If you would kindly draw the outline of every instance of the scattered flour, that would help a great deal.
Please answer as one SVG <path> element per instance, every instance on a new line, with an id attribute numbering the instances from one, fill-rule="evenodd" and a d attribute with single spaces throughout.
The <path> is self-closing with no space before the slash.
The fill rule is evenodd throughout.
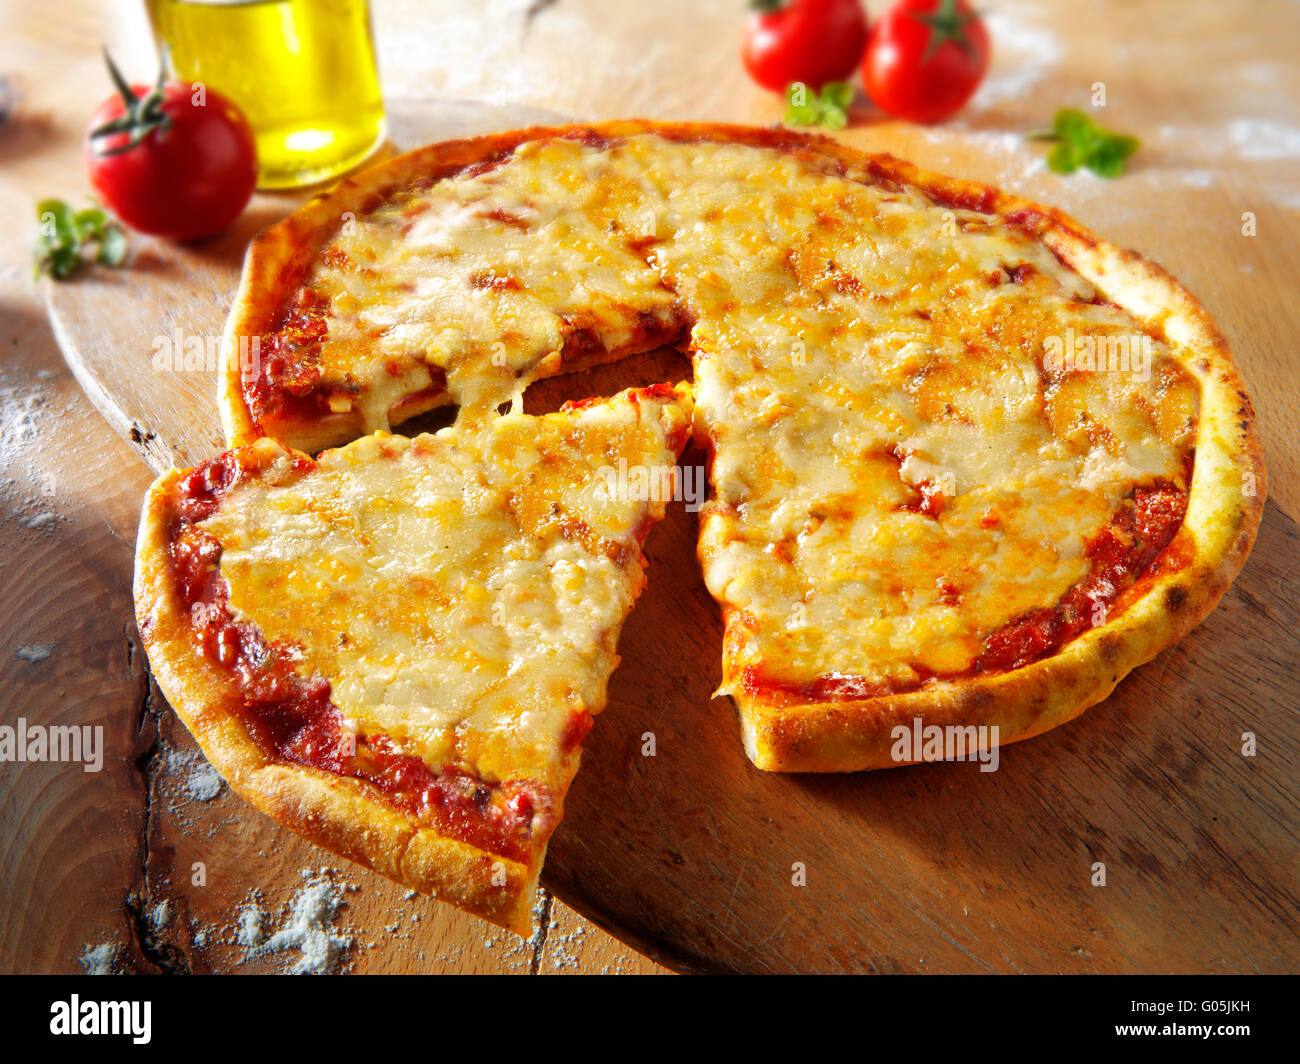
<path id="1" fill-rule="evenodd" d="M 546 945 L 548 965 L 558 970 L 576 970 L 580 968 L 582 949 L 585 942 L 586 926 L 579 925 L 566 932 L 562 933 L 552 930 L 548 936 Z"/>
<path id="2" fill-rule="evenodd" d="M 261 946 L 265 939 L 263 925 L 266 918 L 260 903 L 260 896 L 252 896 L 239 908 L 236 919 L 235 942 L 246 948 L 251 949 Z"/>
<path id="3" fill-rule="evenodd" d="M 248 947 L 249 958 L 287 952 L 292 955 L 286 974 L 334 974 L 342 969 L 355 943 L 354 937 L 333 927 L 344 904 L 345 886 L 336 883 L 329 869 L 303 870 L 304 884 L 292 897 L 282 926 L 269 937 Z M 250 942 L 264 934 L 261 906 L 246 906 L 240 910 L 238 937 L 244 935 Z"/>
<path id="4" fill-rule="evenodd" d="M 209 763 L 205 762 L 193 768 L 186 782 L 187 793 L 193 798 L 200 801 L 209 801 L 217 797 L 223 787 L 223 780 L 213 767 Z"/>
<path id="5" fill-rule="evenodd" d="M 29 381 L 14 383 L 11 374 L 0 372 L 0 439 L 5 449 L 30 441 L 37 435 L 42 409 L 46 404 L 47 398 L 44 388 Z"/>
<path id="6" fill-rule="evenodd" d="M 1300 159 L 1300 129 L 1272 119 L 1252 118 L 1239 118 L 1228 123 L 1226 128 L 1228 141 L 1235 147 L 1242 158 L 1255 160 Z"/>
<path id="7" fill-rule="evenodd" d="M 1300 205 L 1300 196 L 1290 167 L 1282 165 L 1300 159 L 1300 128 L 1275 119 L 1256 116 L 1239 118 L 1219 124 L 1160 125 L 1157 130 L 1158 141 L 1180 157 L 1205 162 L 1228 158 L 1259 166 L 1260 189 L 1264 198 L 1284 208 L 1293 209 Z M 1184 168 L 1154 171 L 1157 180 L 1195 188 L 1210 188 L 1221 179 L 1221 172 L 1207 168 Z"/>
<path id="8" fill-rule="evenodd" d="M 31 664 L 37 663 L 46 660 L 51 656 L 52 649 L 52 645 L 22 645 L 16 651 L 17 657 Z"/>
<path id="9" fill-rule="evenodd" d="M 166 764 L 169 771 L 183 776 L 181 783 L 184 794 L 191 799 L 205 802 L 215 799 L 221 792 L 224 782 L 213 766 L 198 752 L 169 750 L 166 755 Z"/>
<path id="10" fill-rule="evenodd" d="M 998 132 L 970 129 L 962 120 L 955 120 L 940 128 L 922 128 L 921 133 L 929 143 L 951 150 L 958 137 L 961 143 L 992 157 L 1000 167 L 999 181 L 1025 180 L 1046 169 L 1045 158 L 1046 152 L 1018 132 Z"/>
<path id="11" fill-rule="evenodd" d="M 973 110 L 985 110 L 1005 101 L 1023 98 L 1060 62 L 1064 53 L 1059 39 L 1037 21 L 1038 12 L 1033 8 L 1017 4 L 989 14 L 985 18 L 992 44 L 991 69 L 971 102 Z"/>
<path id="12" fill-rule="evenodd" d="M 109 975 L 113 973 L 120 949 L 119 944 L 108 942 L 93 946 L 87 944 L 83 946 L 83 951 L 79 958 L 79 963 L 87 975 Z"/>

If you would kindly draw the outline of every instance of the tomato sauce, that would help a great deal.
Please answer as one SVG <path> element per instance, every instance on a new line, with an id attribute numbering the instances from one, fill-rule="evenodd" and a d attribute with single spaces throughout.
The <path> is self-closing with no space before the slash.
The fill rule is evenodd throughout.
<path id="1" fill-rule="evenodd" d="M 318 391 L 320 380 L 318 348 L 327 335 L 328 297 L 303 286 L 297 290 L 262 346 L 262 356 L 256 377 L 243 383 L 245 399 L 254 418 L 291 416 L 301 420 L 318 420 L 329 413 L 324 395 Z"/>
<path id="2" fill-rule="evenodd" d="M 1142 575 L 1168 547 L 1186 515 L 1187 494 L 1169 483 L 1136 490 L 1112 521 L 1090 542 L 1087 552 L 1092 564 L 1086 576 L 1073 586 L 1054 607 L 1033 611 L 1011 623 L 985 640 L 985 649 L 973 666 L 974 672 L 1000 672 L 1020 667 L 1053 651 L 1106 618 L 1110 605 Z"/>

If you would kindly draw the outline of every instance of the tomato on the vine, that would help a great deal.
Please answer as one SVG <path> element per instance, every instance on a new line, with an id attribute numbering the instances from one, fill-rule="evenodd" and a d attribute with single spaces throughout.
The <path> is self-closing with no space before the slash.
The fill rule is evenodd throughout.
<path id="1" fill-rule="evenodd" d="M 152 88 L 127 84 L 109 58 L 109 70 L 119 94 L 105 100 L 96 111 L 85 138 L 84 156 L 91 185 L 120 221 L 139 232 L 179 240 L 202 238 L 223 229 L 239 215 L 253 194 L 258 173 L 254 134 L 245 116 L 233 103 L 207 86 L 160 79 Z"/>
<path id="2" fill-rule="evenodd" d="M 892 115 L 917 122 L 935 122 L 960 109 L 974 93 L 989 66 L 989 35 L 983 22 L 965 0 L 902 0 L 872 27 L 861 69 L 864 85 L 869 96 L 883 110 Z"/>
<path id="3" fill-rule="evenodd" d="M 783 93 L 792 82 L 800 82 L 817 90 L 828 82 L 844 80 L 850 76 L 861 59 L 867 39 L 867 21 L 859 0 L 750 0 L 757 13 L 750 18 L 742 44 L 742 59 L 752 78 L 760 85 L 774 92 Z"/>

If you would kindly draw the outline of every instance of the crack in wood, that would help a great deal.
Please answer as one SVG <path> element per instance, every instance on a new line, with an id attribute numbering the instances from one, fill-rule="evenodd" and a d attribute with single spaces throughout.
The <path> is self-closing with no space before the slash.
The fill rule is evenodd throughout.
<path id="1" fill-rule="evenodd" d="M 530 963 L 530 975 L 539 975 L 546 941 L 548 936 L 553 902 L 553 897 L 550 892 L 542 888 L 542 910 L 539 920 L 539 927 L 533 947 Z"/>
<path id="2" fill-rule="evenodd" d="M 143 806 L 139 845 L 138 879 L 124 899 L 123 906 L 129 921 L 130 936 L 142 958 L 165 974 L 193 974 L 193 968 L 189 958 L 181 947 L 163 937 L 151 914 L 154 905 L 150 881 L 150 865 L 155 815 L 155 784 L 163 759 L 162 717 L 154 697 L 155 685 L 147 663 L 143 671 L 143 688 L 137 718 L 137 746 L 143 741 L 150 730 L 147 743 L 134 758 L 133 764 L 140 777 L 143 791 Z M 128 661 L 134 661 L 134 641 L 128 636 Z"/>
<path id="3" fill-rule="evenodd" d="M 191 964 L 183 949 L 160 936 L 149 913 L 150 907 L 147 895 L 143 898 L 133 891 L 125 900 L 125 907 L 132 924 L 133 938 L 143 958 L 158 968 L 163 974 L 176 975 L 194 975 Z"/>

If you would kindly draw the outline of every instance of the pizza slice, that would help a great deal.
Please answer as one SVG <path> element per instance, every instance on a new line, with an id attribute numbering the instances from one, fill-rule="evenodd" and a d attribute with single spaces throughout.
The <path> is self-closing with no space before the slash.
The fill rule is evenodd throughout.
<path id="1" fill-rule="evenodd" d="M 562 139 L 525 144 L 507 158 L 495 137 L 441 145 L 352 180 L 257 237 L 249 249 L 244 278 L 225 338 L 222 408 L 228 442 L 236 445 L 267 434 L 309 451 L 389 428 L 436 407 L 455 403 L 466 417 L 483 417 L 520 398 L 530 382 L 674 344 L 684 331 L 685 311 L 634 242 L 622 238 L 613 207 L 637 196 L 636 179 L 589 152 L 583 169 L 573 167 L 573 142 Z"/>
<path id="2" fill-rule="evenodd" d="M 1107 244 L 1063 216 L 891 161 L 878 165 L 876 186 L 799 181 L 758 193 L 756 218 L 777 215 L 787 195 L 816 219 L 781 262 L 729 276 L 697 294 L 704 328 L 695 332 L 696 419 L 706 436 L 715 496 L 701 516 L 700 553 L 708 585 L 726 616 L 721 692 L 737 702 L 747 754 L 762 769 L 785 771 L 852 771 L 960 756 L 1041 734 L 1105 698 L 1125 675 L 1187 632 L 1213 608 L 1251 549 L 1263 503 L 1263 470 L 1250 407 L 1224 340 L 1189 293 L 1146 259 Z M 737 310 L 725 294 L 740 287 L 783 295 Z"/>
<path id="3" fill-rule="evenodd" d="M 660 385 L 535 416 L 512 414 L 409 439 L 379 432 L 314 458 L 267 438 L 228 452 L 191 470 L 165 473 L 148 493 L 138 544 L 135 593 L 138 623 L 159 686 L 227 782 L 257 807 L 322 846 L 520 933 L 528 932 L 537 876 L 594 715 L 603 708 L 619 630 L 644 582 L 643 540 L 670 498 L 676 460 L 690 433 L 690 397 L 686 388 Z"/>

